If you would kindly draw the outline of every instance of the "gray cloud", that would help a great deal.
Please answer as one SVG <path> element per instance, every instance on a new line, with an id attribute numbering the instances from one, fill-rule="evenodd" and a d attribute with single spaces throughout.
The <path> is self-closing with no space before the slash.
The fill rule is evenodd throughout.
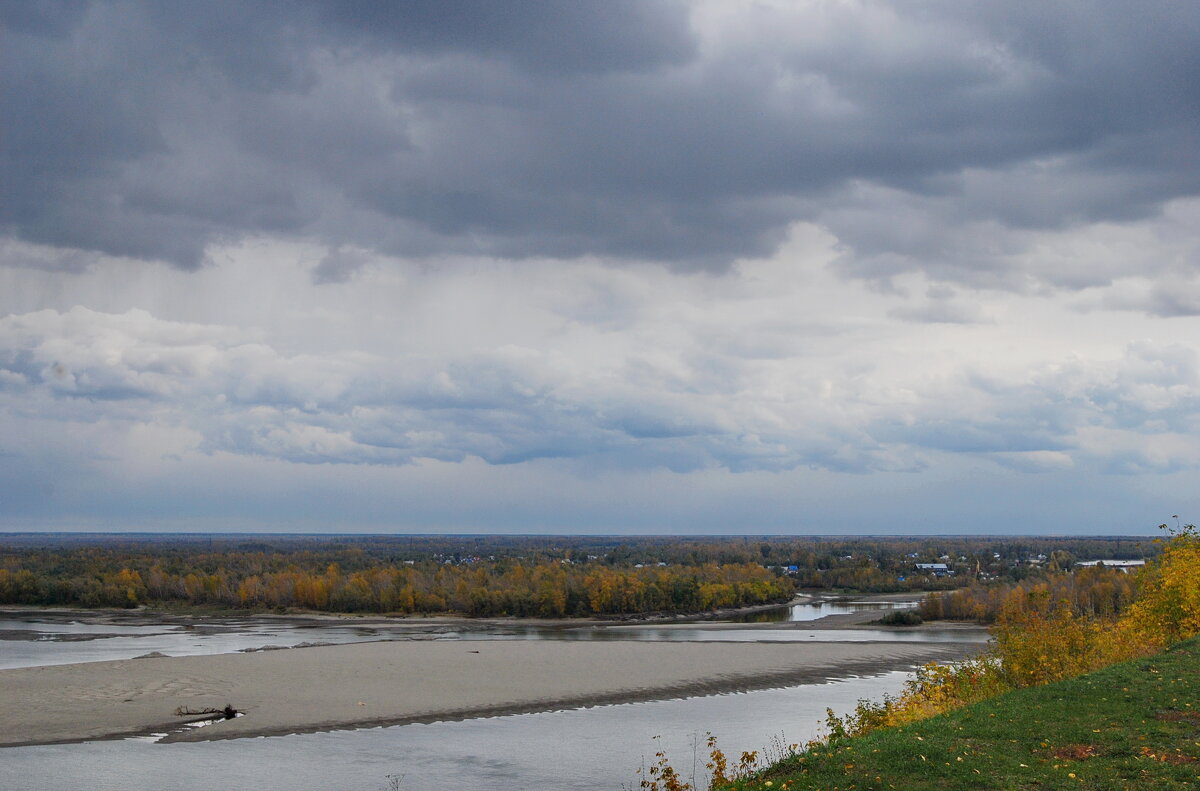
<path id="1" fill-rule="evenodd" d="M 718 360 L 696 360 L 691 370 L 647 371 L 624 382 L 590 382 L 559 368 L 542 354 L 514 353 L 438 358 L 409 355 L 386 359 L 370 355 L 285 355 L 242 332 L 226 328 L 161 321 L 139 310 L 116 316 L 79 308 L 63 313 L 48 311 L 0 319 L 0 393 L 5 395 L 4 411 L 25 411 L 43 420 L 171 426 L 195 432 L 194 449 L 267 457 L 291 462 L 402 465 L 421 459 L 460 462 L 471 456 L 497 466 L 543 459 L 575 459 L 588 466 L 630 468 L 665 467 L 679 472 L 721 466 L 737 471 L 792 469 L 799 466 L 858 471 L 896 466 L 883 449 L 842 426 L 800 426 L 784 429 L 780 420 L 736 412 L 737 382 L 718 381 L 707 372 Z"/>
<path id="2" fill-rule="evenodd" d="M 317 18 L 323 23 L 331 23 L 353 43 L 389 50 L 395 48 L 437 54 L 456 52 L 501 57 L 530 70 L 560 73 L 642 70 L 680 62 L 691 55 L 694 47 L 687 33 L 686 5 L 673 1 L 649 4 L 628 0 L 615 0 L 605 3 L 579 3 L 568 0 L 535 0 L 515 5 L 501 5 L 465 0 L 417 0 L 400 4 L 384 4 L 363 0 L 314 3 Z"/>
<path id="3" fill-rule="evenodd" d="M 853 371 L 836 375 L 837 399 L 755 393 L 756 381 L 769 369 L 730 361 L 716 353 L 618 378 L 566 368 L 548 355 L 513 349 L 480 356 L 285 354 L 240 330 L 159 320 L 140 310 L 114 316 L 77 307 L 65 313 L 46 311 L 0 319 L 0 398 L 9 417 L 95 426 L 139 426 L 186 433 L 186 450 L 270 458 L 293 463 L 408 465 L 422 458 L 455 463 L 474 457 L 494 466 L 562 458 L 594 468 L 695 470 L 717 468 L 738 472 L 814 469 L 855 473 L 925 469 L 937 454 L 990 458 L 1020 470 L 1088 463 L 1117 471 L 1199 469 L 1200 455 L 1190 440 L 1200 428 L 1200 364 L 1194 347 L 1145 343 L 1130 344 L 1122 358 L 1111 362 L 1074 360 L 1038 366 L 1019 382 L 964 370 L 925 382 L 911 397 L 887 397 L 880 384 Z M 792 378 L 808 366 L 800 359 L 784 370 Z"/>
<path id="4" fill-rule="evenodd" d="M 1109 289 L 1099 301 L 1104 308 L 1116 310 L 1135 310 L 1159 317 L 1172 318 L 1200 316 L 1200 280 L 1180 272 L 1171 272 L 1155 278 L 1151 281 L 1125 284 L 1120 288 Z"/>
<path id="5" fill-rule="evenodd" d="M 273 4 L 124 2 L 87 4 L 13 3 L 2 5 L 6 34 L 1 227 L 17 239 L 67 249 L 201 266 L 208 245 L 263 235 L 313 240 L 332 247 L 420 257 L 464 253 L 520 258 L 598 255 L 713 268 L 775 248 L 794 219 L 816 219 L 832 228 L 844 246 L 843 271 L 874 279 L 922 269 L 937 278 L 1003 288 L 1021 287 L 1024 270 L 1012 260 L 1029 241 L 1017 233 L 1153 217 L 1167 200 L 1200 192 L 1200 95 L 1200 10 L 1174 3 L 1044 6 L 1039 4 L 931 3 L 918 14 L 892 4 L 792 9 L 631 3 L 624 6 L 549 1 L 516 5 L 466 2 Z M 1044 280 L 1058 289 L 1107 283 L 1112 273 Z M 350 271 L 331 260 L 315 279 L 336 282 Z"/>
<path id="6" fill-rule="evenodd" d="M 956 324 L 972 324 L 990 321 L 978 305 L 967 299 L 959 299 L 955 290 L 944 286 L 935 286 L 926 290 L 926 302 L 922 304 L 908 304 L 890 311 L 889 316 L 905 321 Z"/>
<path id="7" fill-rule="evenodd" d="M 875 422 L 867 431 L 882 442 L 901 443 L 957 454 L 979 454 L 1013 468 L 1031 471 L 1073 464 L 1088 465 L 1109 473 L 1169 472 L 1196 468 L 1200 461 L 1192 440 L 1200 426 L 1200 367 L 1194 347 L 1138 342 L 1129 345 L 1120 359 L 1109 362 L 1073 360 L 1038 367 L 1023 381 L 1009 381 L 965 373 L 963 379 L 941 392 L 929 392 L 924 407 Z"/>
<path id="8" fill-rule="evenodd" d="M 341 248 L 328 253 L 312 271 L 312 279 L 314 284 L 337 283 L 344 283 L 349 281 L 353 275 L 371 260 L 369 255 L 359 250 Z"/>

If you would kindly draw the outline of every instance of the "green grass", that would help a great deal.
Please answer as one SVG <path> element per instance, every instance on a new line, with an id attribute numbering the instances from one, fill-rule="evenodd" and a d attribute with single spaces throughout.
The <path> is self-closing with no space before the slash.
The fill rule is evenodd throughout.
<path id="1" fill-rule="evenodd" d="M 851 791 L 895 789 L 902 791 L 975 791 L 981 789 L 1070 789 L 1077 791 L 1200 789 L 1200 638 L 1194 638 L 1154 657 L 1122 663 L 1076 679 L 1020 690 L 929 720 L 860 737 L 835 740 L 804 755 L 790 758 L 730 787 L 740 789 Z"/>

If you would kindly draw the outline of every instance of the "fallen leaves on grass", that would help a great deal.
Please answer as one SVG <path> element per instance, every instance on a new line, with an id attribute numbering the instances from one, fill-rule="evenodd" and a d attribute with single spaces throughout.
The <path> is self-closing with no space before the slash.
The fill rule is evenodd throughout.
<path id="1" fill-rule="evenodd" d="M 1184 754 L 1180 752 L 1170 753 L 1169 752 L 1157 753 L 1148 747 L 1143 747 L 1140 752 L 1142 756 L 1155 760 L 1174 765 L 1180 765 L 1200 762 L 1198 758 Z"/>
<path id="2" fill-rule="evenodd" d="M 1082 760 L 1095 757 L 1098 753 L 1094 745 L 1076 744 L 1074 745 L 1068 745 L 1056 748 L 1051 752 L 1056 759 L 1065 760 Z"/>

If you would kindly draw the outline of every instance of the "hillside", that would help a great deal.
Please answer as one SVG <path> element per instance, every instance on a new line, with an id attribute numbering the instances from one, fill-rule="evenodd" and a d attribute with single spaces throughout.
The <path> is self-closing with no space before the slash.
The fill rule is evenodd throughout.
<path id="1" fill-rule="evenodd" d="M 1042 789 L 1135 790 L 1200 788 L 1200 638 L 1192 638 L 1159 655 L 1121 663 L 1087 675 L 1047 685 L 1022 689 L 928 720 L 855 738 L 836 739 L 805 754 L 779 763 L 751 779 L 735 782 L 726 788 L 840 791 L 875 789 L 926 791 Z"/>

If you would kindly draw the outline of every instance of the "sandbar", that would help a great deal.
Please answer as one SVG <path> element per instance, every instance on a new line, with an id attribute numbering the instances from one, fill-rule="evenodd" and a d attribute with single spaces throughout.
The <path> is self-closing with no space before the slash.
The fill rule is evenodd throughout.
<path id="1" fill-rule="evenodd" d="M 245 715 L 200 728 L 171 732 L 164 741 L 225 739 L 459 719 L 785 686 L 904 669 L 929 661 L 954 661 L 982 648 L 971 643 L 770 643 L 510 640 L 448 641 L 392 641 L 309 647 L 251 653 L 149 658 L 0 670 L 0 746 L 74 742 L 167 731 L 181 724 L 175 709 L 234 706 Z"/>

